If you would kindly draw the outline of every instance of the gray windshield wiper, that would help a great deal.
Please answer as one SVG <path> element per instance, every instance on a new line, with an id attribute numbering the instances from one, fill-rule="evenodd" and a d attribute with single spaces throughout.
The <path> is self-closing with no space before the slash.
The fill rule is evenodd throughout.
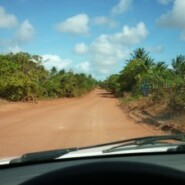
<path id="1" fill-rule="evenodd" d="M 10 164 L 19 163 L 27 163 L 42 162 L 52 160 L 69 153 L 72 152 L 83 149 L 95 148 L 96 147 L 106 146 L 114 144 L 118 145 L 114 147 L 101 151 L 104 153 L 109 153 L 123 150 L 129 148 L 125 148 L 127 145 L 128 147 L 133 145 L 135 148 L 138 147 L 147 147 L 148 144 L 150 148 L 152 144 L 153 145 L 155 146 L 156 144 L 164 146 L 164 144 L 168 145 L 171 143 L 167 142 L 162 142 L 160 141 L 171 140 L 176 141 L 185 142 L 185 134 L 179 134 L 175 135 L 170 135 L 154 136 L 146 137 L 136 138 L 110 143 L 99 145 L 81 148 L 76 148 L 62 149 L 47 151 L 31 153 L 28 153 L 23 155 L 19 158 L 14 159 L 10 161 Z M 180 145 L 177 149 L 172 151 L 185 151 L 185 145 Z"/>
<path id="2" fill-rule="evenodd" d="M 165 142 L 163 142 L 169 140 L 176 141 L 185 142 L 185 134 L 178 134 L 174 135 L 170 135 L 154 136 L 144 137 L 131 139 L 125 140 L 120 143 L 120 145 L 113 147 L 110 148 L 102 151 L 104 153 L 109 153 L 124 150 L 126 146 L 130 146 L 134 145 L 134 147 L 143 148 L 147 147 L 147 146 L 151 147 L 152 145 L 155 146 L 157 144 L 162 146 L 169 145 L 169 144 L 173 145 L 173 143 Z"/>
<path id="3" fill-rule="evenodd" d="M 10 161 L 10 164 L 17 163 L 23 163 L 36 162 L 40 162 L 45 161 L 52 160 L 61 156 L 67 154 L 71 152 L 76 151 L 79 149 L 77 148 L 71 148 L 67 149 L 62 149 L 47 151 L 31 153 L 28 153 L 23 155 L 19 158 L 14 159 Z"/>

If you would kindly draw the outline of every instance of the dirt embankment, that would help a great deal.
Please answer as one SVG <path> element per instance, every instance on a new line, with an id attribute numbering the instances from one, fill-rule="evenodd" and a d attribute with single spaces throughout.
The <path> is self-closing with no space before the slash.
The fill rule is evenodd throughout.
<path id="1" fill-rule="evenodd" d="M 152 125 L 157 130 L 161 130 L 167 133 L 172 133 L 176 134 L 185 132 L 185 117 L 184 113 L 171 111 L 165 103 L 155 103 L 150 100 L 150 98 L 144 98 L 136 100 L 135 100 L 125 104 L 122 102 L 121 104 L 122 108 L 129 116 L 131 118 L 137 122 L 140 123 L 144 123 L 148 125 Z"/>

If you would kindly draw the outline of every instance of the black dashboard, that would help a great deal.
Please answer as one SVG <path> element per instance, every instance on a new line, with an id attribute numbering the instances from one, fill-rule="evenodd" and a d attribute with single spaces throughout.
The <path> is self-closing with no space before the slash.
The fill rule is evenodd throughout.
<path id="1" fill-rule="evenodd" d="M 63 159 L 55 162 L 51 161 L 47 163 L 43 163 L 22 165 L 18 164 L 19 165 L 3 166 L 0 167 L 0 185 L 17 185 L 26 182 L 25 184 L 73 184 L 72 182 L 76 182 L 75 184 L 98 184 L 104 182 L 104 184 L 112 184 L 116 183 L 116 180 L 121 180 L 120 178 L 125 181 L 141 181 L 146 183 L 150 178 L 150 184 L 158 182 L 167 182 L 168 178 L 171 183 L 174 181 L 175 182 L 180 179 L 179 184 L 185 182 L 185 154 L 142 154 L 137 155 L 124 155 L 104 157 L 79 158 L 73 159 Z M 59 178 L 67 178 L 71 180 L 70 183 L 62 183 L 59 179 L 54 182 L 53 179 L 57 179 L 59 175 Z M 82 174 L 82 178 L 87 180 L 85 182 L 79 181 L 74 179 L 77 178 Z M 78 176 L 73 177 L 75 173 Z M 36 179 L 36 182 L 31 180 Z M 44 178 L 44 181 L 40 180 Z"/>

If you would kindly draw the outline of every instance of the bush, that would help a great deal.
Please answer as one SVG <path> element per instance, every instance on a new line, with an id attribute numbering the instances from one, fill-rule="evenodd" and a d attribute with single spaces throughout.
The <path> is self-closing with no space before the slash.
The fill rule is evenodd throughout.
<path id="1" fill-rule="evenodd" d="M 91 90 L 96 87 L 96 81 L 91 75 L 87 75 L 83 73 L 78 74 L 71 72 L 73 71 L 66 72 L 62 70 L 58 72 L 56 68 L 54 67 L 49 71 L 46 70 L 42 64 L 40 57 L 35 55 L 31 55 L 27 53 L 19 53 L 15 54 L 11 53 L 11 54 L 0 55 L 0 98 L 15 101 L 19 101 L 26 97 L 31 95 L 31 96 L 39 98 L 47 98 L 54 97 L 52 98 L 63 97 L 77 97 Z"/>
<path id="2" fill-rule="evenodd" d="M 176 89 L 174 93 L 172 95 L 168 103 L 168 107 L 169 106 L 171 110 L 181 111 L 185 111 L 185 95 L 184 91 L 185 89 Z"/>
<path id="3" fill-rule="evenodd" d="M 160 103 L 165 101 L 167 96 L 167 95 L 164 89 L 158 89 L 152 93 L 152 97 L 151 97 L 153 102 L 156 103 Z"/>

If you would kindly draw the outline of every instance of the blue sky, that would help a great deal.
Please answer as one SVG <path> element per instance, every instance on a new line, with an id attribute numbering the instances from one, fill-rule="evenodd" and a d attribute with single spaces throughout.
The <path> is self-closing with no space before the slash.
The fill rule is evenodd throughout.
<path id="1" fill-rule="evenodd" d="M 25 51 L 34 54 L 38 54 L 43 57 L 43 63 L 49 70 L 53 65 L 60 69 L 73 70 L 76 72 L 81 72 L 90 73 L 98 79 L 104 79 L 110 74 L 119 72 L 123 67 L 131 52 L 138 47 L 144 47 L 156 61 L 164 61 L 170 65 L 172 59 L 177 55 L 185 53 L 185 15 L 184 17 L 185 4 L 185 0 L 51 0 L 0 0 L 0 53 Z"/>

